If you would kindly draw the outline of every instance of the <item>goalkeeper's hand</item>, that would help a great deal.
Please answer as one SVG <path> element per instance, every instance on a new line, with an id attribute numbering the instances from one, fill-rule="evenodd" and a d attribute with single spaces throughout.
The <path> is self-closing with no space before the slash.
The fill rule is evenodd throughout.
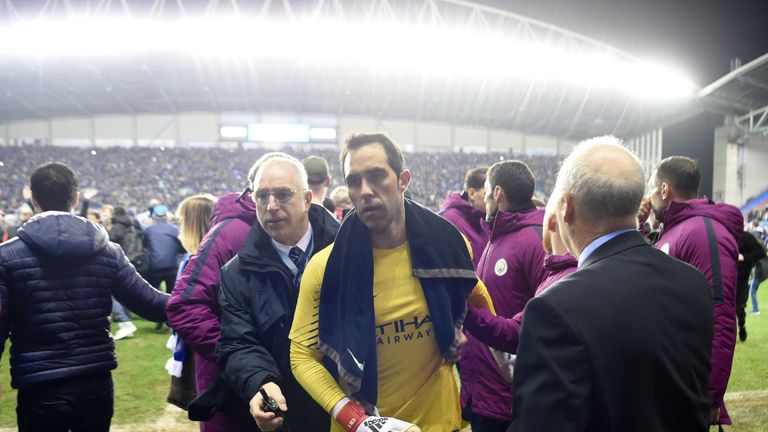
<path id="1" fill-rule="evenodd" d="M 418 426 L 395 418 L 388 417 L 370 416 L 366 414 L 363 407 L 358 403 L 346 397 L 335 405 L 331 412 L 332 415 L 347 432 L 421 432 Z"/>

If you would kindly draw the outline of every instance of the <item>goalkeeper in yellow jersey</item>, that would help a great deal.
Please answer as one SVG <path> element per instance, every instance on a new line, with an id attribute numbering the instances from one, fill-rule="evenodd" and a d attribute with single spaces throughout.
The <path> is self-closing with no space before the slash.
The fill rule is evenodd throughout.
<path id="1" fill-rule="evenodd" d="M 461 429 L 459 396 L 452 368 L 463 342 L 462 325 L 468 303 L 494 311 L 484 284 L 477 279 L 466 240 L 451 224 L 431 211 L 403 197 L 411 178 L 400 149 L 384 134 L 355 134 L 346 139 L 340 158 L 343 173 L 355 210 L 344 221 L 334 243 L 316 254 L 309 262 L 304 273 L 291 332 L 291 366 L 296 379 L 315 400 L 333 416 L 331 430 L 341 432 L 380 432 L 397 431 L 452 432 Z"/>

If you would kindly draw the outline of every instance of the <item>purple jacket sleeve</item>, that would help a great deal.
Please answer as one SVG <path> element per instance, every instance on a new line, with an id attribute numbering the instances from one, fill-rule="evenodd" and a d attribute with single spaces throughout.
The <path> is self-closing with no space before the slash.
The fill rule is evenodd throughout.
<path id="1" fill-rule="evenodd" d="M 680 250 L 681 259 L 698 268 L 707 278 L 713 293 L 713 316 L 714 332 L 711 357 L 712 366 L 709 384 L 709 390 L 713 400 L 713 405 L 721 408 L 721 413 L 725 415 L 723 399 L 727 387 L 731 372 L 736 335 L 736 316 L 735 312 L 736 290 L 736 257 L 738 253 L 734 240 L 724 233 L 718 233 L 718 258 L 720 266 L 721 280 L 719 284 L 714 281 L 711 257 L 705 235 L 701 235 L 692 240 L 689 236 L 682 242 Z M 715 291 L 718 286 L 722 291 L 719 295 Z"/>
<path id="2" fill-rule="evenodd" d="M 488 310 L 475 307 L 470 305 L 464 323 L 464 327 L 471 335 L 484 344 L 489 346 L 497 350 L 509 353 L 515 353 L 517 350 L 521 325 L 523 317 L 522 311 L 511 318 L 505 318 L 501 316 L 494 316 Z"/>
<path id="3" fill-rule="evenodd" d="M 191 258 L 176 283 L 167 307 L 168 324 L 178 333 L 186 345 L 194 352 L 214 362 L 216 361 L 215 345 L 221 336 L 220 311 L 218 300 L 220 285 L 220 268 L 235 256 L 247 235 L 249 227 L 246 223 L 237 219 L 229 219 L 214 227 L 201 242 L 196 254 Z"/>

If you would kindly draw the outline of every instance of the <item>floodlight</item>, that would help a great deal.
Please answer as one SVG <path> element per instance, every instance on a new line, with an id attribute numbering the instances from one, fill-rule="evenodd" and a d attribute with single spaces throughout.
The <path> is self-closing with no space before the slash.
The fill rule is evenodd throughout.
<path id="1" fill-rule="evenodd" d="M 668 67 L 635 59 L 616 50 L 594 48 L 591 52 L 555 44 L 518 40 L 508 35 L 432 25 L 415 25 L 374 21 L 342 22 L 317 19 L 278 21 L 239 17 L 171 20 L 152 20 L 98 17 L 24 21 L 0 27 L 0 56 L 35 56 L 58 57 L 85 56 L 110 57 L 139 53 L 171 53 L 191 55 L 197 58 L 230 59 L 275 59 L 287 62 L 287 66 L 340 67 L 347 65 L 369 65 L 384 72 L 401 71 L 447 76 L 522 78 L 544 83 L 572 83 L 593 88 L 616 89 L 642 98 L 662 98 L 685 97 L 694 94 L 694 85 L 684 75 Z"/>

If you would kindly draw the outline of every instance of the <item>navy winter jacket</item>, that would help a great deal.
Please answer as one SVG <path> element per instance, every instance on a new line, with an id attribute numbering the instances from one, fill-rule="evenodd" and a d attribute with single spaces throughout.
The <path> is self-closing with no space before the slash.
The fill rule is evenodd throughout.
<path id="1" fill-rule="evenodd" d="M 179 229 L 174 225 L 164 220 L 158 220 L 144 230 L 144 245 L 148 258 L 148 270 L 172 269 L 176 270 L 179 266 L 181 256 L 186 252 L 178 239 L 179 233 Z"/>
<path id="2" fill-rule="evenodd" d="M 114 343 L 110 334 L 111 297 L 146 319 L 159 322 L 165 320 L 164 308 L 168 297 L 156 290 L 140 277 L 118 246 L 110 241 L 104 228 L 72 214 L 61 212 L 46 212 L 36 216 L 19 230 L 18 238 L 0 245 L 0 294 L 3 308 L 0 312 L 0 354 L 10 330 L 12 387 L 20 388 L 30 384 L 108 371 L 117 367 Z"/>
<path id="3" fill-rule="evenodd" d="M 292 275 L 275 250 L 270 237 L 256 221 L 237 255 L 221 269 L 221 291 L 218 296 L 221 307 L 221 337 L 217 345 L 218 361 L 224 378 L 244 401 L 250 401 L 263 384 L 270 381 L 279 383 L 289 407 L 288 427 L 293 431 L 327 431 L 330 424 L 330 418 L 296 381 L 291 371 L 289 358 L 290 342 L 288 338 L 298 297 L 298 286 L 294 285 Z M 313 230 L 314 254 L 333 242 L 339 225 L 333 216 L 322 206 L 312 204 L 309 211 L 309 219 Z"/>

